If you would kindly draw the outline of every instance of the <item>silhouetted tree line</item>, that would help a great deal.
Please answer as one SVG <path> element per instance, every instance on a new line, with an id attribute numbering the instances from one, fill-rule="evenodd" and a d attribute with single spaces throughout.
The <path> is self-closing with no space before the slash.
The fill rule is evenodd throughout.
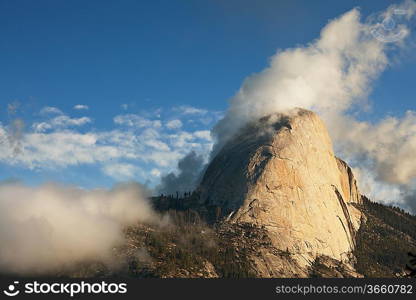
<path id="1" fill-rule="evenodd" d="M 178 190 L 175 194 L 171 194 L 167 195 L 162 194 L 156 197 L 152 197 L 152 202 L 155 209 L 159 211 L 166 211 L 174 209 L 175 210 L 185 210 L 189 209 L 197 204 L 199 197 L 198 193 L 189 191 L 190 192 L 184 192 L 181 194 Z"/>
<path id="2" fill-rule="evenodd" d="M 191 192 L 186 192 L 182 194 L 180 192 L 176 192 L 176 194 L 172 194 L 166 195 L 162 194 L 156 197 L 152 197 L 151 201 L 155 209 L 161 212 L 165 212 L 171 210 L 183 211 L 188 210 L 193 210 L 199 213 L 202 219 L 208 223 L 212 224 L 219 221 L 230 213 L 232 211 L 226 210 L 219 206 L 209 205 L 205 203 L 201 203 L 200 198 L 200 194 L 196 191 Z"/>

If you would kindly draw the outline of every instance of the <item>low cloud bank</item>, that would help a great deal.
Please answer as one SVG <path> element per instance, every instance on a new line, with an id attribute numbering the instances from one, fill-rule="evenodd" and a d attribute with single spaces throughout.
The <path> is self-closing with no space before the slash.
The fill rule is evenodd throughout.
<path id="1" fill-rule="evenodd" d="M 124 243 L 123 227 L 140 222 L 161 224 L 164 222 L 152 209 L 147 199 L 147 192 L 140 184 L 132 183 L 119 185 L 110 190 L 101 189 L 93 190 L 83 190 L 79 188 L 50 184 L 39 187 L 29 187 L 18 183 L 8 182 L 0 185 L 0 271 L 9 273 L 26 274 L 45 274 L 58 271 L 72 266 L 77 263 L 92 261 L 100 261 L 110 265 L 114 264 L 113 248 Z"/>

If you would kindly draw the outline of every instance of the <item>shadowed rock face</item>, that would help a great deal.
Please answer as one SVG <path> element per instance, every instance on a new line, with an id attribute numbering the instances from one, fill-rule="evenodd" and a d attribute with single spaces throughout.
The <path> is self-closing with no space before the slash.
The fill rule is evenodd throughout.
<path id="1" fill-rule="evenodd" d="M 351 203 L 360 203 L 361 197 L 351 170 L 346 163 L 334 156 L 332 144 L 326 128 L 321 119 L 313 112 L 301 109 L 297 109 L 286 115 L 271 115 L 247 126 L 232 140 L 228 142 L 213 160 L 207 169 L 199 189 L 201 204 L 207 207 L 221 207 L 222 218 L 231 223 L 249 223 L 265 228 L 275 249 L 288 251 L 301 267 L 309 267 L 317 257 L 322 255 L 348 263 L 355 245 L 355 234 L 360 225 L 361 214 Z"/>

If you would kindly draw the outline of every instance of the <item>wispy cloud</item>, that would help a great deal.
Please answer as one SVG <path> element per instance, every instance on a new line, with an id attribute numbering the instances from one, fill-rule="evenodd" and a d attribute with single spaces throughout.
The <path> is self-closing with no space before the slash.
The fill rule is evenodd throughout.
<path id="1" fill-rule="evenodd" d="M 8 104 L 7 107 L 7 111 L 10 117 L 10 115 L 15 115 L 17 112 L 20 106 L 21 105 L 19 101 L 13 101 L 13 102 Z"/>
<path id="2" fill-rule="evenodd" d="M 167 173 L 175 169 L 179 160 L 192 150 L 207 157 L 212 147 L 212 141 L 209 130 L 185 128 L 184 124 L 190 119 L 184 116 L 180 118 L 172 117 L 172 113 L 168 112 L 164 114 L 160 109 L 142 114 L 123 114 L 115 116 L 112 121 L 114 128 L 109 130 L 98 130 L 92 127 L 84 127 L 81 132 L 81 126 L 93 123 L 90 117 L 73 118 L 62 113 L 58 115 L 43 115 L 45 120 L 40 121 L 30 124 L 27 131 L 22 133 L 19 140 L 21 152 L 17 155 L 13 154 L 11 143 L 8 139 L 1 139 L 1 135 L 6 137 L 6 127 L 0 124 L 0 139 L 4 140 L 0 145 L 0 162 L 4 164 L 13 165 L 34 170 L 59 170 L 74 166 L 94 166 L 105 175 L 119 181 L 133 178 L 142 181 L 150 180 L 156 183 L 162 174 Z M 57 110 L 46 109 L 51 112 Z M 212 113 L 208 111 L 206 115 Z"/>
<path id="3" fill-rule="evenodd" d="M 126 181 L 134 179 L 139 177 L 143 177 L 144 173 L 142 169 L 135 165 L 126 163 L 108 163 L 110 164 L 105 164 L 102 168 L 103 173 L 119 181 Z"/>
<path id="4" fill-rule="evenodd" d="M 208 110 L 191 106 L 179 106 L 175 108 L 174 109 L 182 114 L 187 115 L 203 115 L 207 113 L 208 111 Z"/>
<path id="5" fill-rule="evenodd" d="M 47 130 L 64 128 L 73 127 L 78 127 L 92 122 L 92 120 L 88 117 L 74 118 L 70 118 L 70 117 L 65 115 L 61 115 L 61 116 L 56 117 L 47 121 L 34 123 L 31 127 L 37 132 L 44 132 Z"/>
<path id="6" fill-rule="evenodd" d="M 139 115 L 133 114 L 126 114 L 124 115 L 119 115 L 115 117 L 114 118 L 114 123 L 119 125 L 123 125 L 131 127 L 143 128 L 148 127 L 161 128 L 162 124 L 160 120 L 150 120 L 143 117 Z"/>
<path id="7" fill-rule="evenodd" d="M 59 109 L 55 107 L 47 106 L 45 107 L 40 110 L 40 114 L 42 115 L 55 114 L 63 114 L 63 112 Z"/>
<path id="8" fill-rule="evenodd" d="M 73 107 L 75 110 L 88 110 L 89 108 L 89 106 L 80 104 L 76 105 Z"/>

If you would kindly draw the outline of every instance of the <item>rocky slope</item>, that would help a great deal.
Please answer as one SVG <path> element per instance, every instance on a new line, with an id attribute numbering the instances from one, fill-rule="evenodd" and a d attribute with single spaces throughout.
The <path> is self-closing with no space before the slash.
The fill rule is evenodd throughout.
<path id="1" fill-rule="evenodd" d="M 213 160 L 206 171 L 199 189 L 200 197 L 200 205 L 210 208 L 220 208 L 222 217 L 229 223 L 243 224 L 248 223 L 265 229 L 274 249 L 289 252 L 291 256 L 291 262 L 283 261 L 281 257 L 273 255 L 273 251 L 265 251 L 254 258 L 261 277 L 295 275 L 274 272 L 282 264 L 293 264 L 293 269 L 307 270 L 318 257 L 327 257 L 344 263 L 348 268 L 354 261 L 352 253 L 355 247 L 355 238 L 361 222 L 361 212 L 352 204 L 360 204 L 361 197 L 351 170 L 346 163 L 335 157 L 331 141 L 325 125 L 314 112 L 298 109 L 287 115 L 273 115 L 249 125 L 223 148 Z"/>
<path id="2" fill-rule="evenodd" d="M 273 246 L 266 229 L 247 223 L 230 223 L 226 221 L 207 225 L 195 211 L 184 208 L 183 203 L 191 203 L 198 195 L 187 198 L 170 198 L 160 197 L 152 198 L 156 206 L 161 200 L 165 205 L 159 212 L 169 215 L 172 222 L 170 226 L 161 228 L 153 225 L 139 224 L 126 230 L 126 243 L 123 247 L 115 249 L 115 261 L 124 262 L 115 270 L 97 262 L 75 266 L 70 270 L 63 270 L 60 276 L 83 277 L 97 277 L 116 276 L 166 278 L 236 278 L 259 277 L 403 277 L 407 275 L 406 266 L 409 262 L 408 251 L 416 253 L 416 218 L 400 209 L 372 202 L 364 197 L 360 204 L 354 204 L 363 214 L 363 221 L 356 236 L 356 245 L 353 253 L 356 259 L 351 265 L 327 256 L 318 256 L 308 268 L 303 268 L 296 263 L 291 252 L 277 249 Z"/>

